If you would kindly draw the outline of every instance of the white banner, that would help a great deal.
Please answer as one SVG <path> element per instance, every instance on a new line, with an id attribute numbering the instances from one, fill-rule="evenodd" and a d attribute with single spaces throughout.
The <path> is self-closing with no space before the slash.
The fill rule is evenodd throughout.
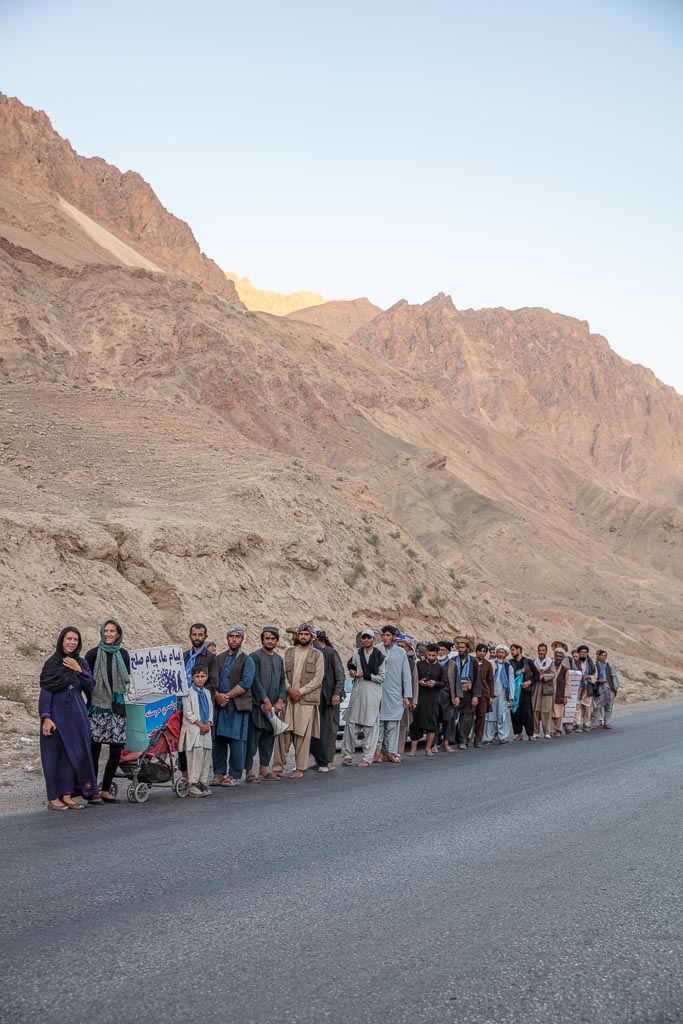
<path id="1" fill-rule="evenodd" d="M 131 668 L 131 690 L 127 698 L 130 701 L 141 700 L 155 694 L 173 696 L 184 696 L 188 691 L 182 648 L 178 645 L 166 645 L 129 652 Z"/>
<path id="2" fill-rule="evenodd" d="M 573 723 L 577 705 L 577 701 L 578 691 L 582 675 L 581 671 L 570 669 L 569 674 L 571 685 L 571 694 L 568 699 L 567 703 L 564 708 L 563 724 L 569 724 Z"/>

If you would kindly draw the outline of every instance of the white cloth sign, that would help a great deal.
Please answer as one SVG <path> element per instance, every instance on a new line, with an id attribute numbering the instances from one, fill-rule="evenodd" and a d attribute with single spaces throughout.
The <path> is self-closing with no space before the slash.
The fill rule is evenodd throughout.
<path id="1" fill-rule="evenodd" d="M 188 688 L 182 650 L 179 645 L 166 645 L 151 648 L 129 651 L 131 668 L 131 691 L 127 699 L 131 701 L 139 701 L 155 694 L 173 696 L 183 696 L 187 694 Z"/>
<path id="2" fill-rule="evenodd" d="M 578 691 L 582 676 L 581 671 L 570 669 L 569 674 L 571 685 L 571 693 L 564 708 L 563 724 L 569 724 L 573 723 L 577 705 Z"/>

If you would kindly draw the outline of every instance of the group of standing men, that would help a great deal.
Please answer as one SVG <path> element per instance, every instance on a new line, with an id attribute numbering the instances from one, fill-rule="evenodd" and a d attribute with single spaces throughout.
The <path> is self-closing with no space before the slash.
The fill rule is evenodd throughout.
<path id="1" fill-rule="evenodd" d="M 361 630 L 358 646 L 346 665 L 353 684 L 346 712 L 341 764 L 351 765 L 358 747 L 362 752 L 356 766 L 365 767 L 382 760 L 399 764 L 409 734 L 411 742 L 409 756 L 415 756 L 420 739 L 426 735 L 425 755 L 510 741 L 511 726 L 516 740 L 558 737 L 575 729 L 608 728 L 619 682 L 605 651 L 599 650 L 594 663 L 585 644 L 570 653 L 568 645 L 555 641 L 551 657 L 546 644 L 540 644 L 533 660 L 524 655 L 521 644 L 473 645 L 468 636 L 421 645 L 392 625 L 383 626 L 379 643 L 374 629 Z M 293 632 L 292 645 L 279 655 L 280 629 L 270 625 L 261 630 L 261 648 L 248 655 L 243 650 L 245 631 L 240 625 L 227 629 L 227 649 L 218 655 L 204 625 L 196 622 L 190 629 L 190 648 L 184 657 L 191 690 L 184 702 L 185 719 L 190 721 L 181 743 L 180 768 L 189 772 L 193 795 L 208 795 L 210 785 L 237 786 L 246 772 L 246 783 L 281 780 L 293 744 L 295 765 L 290 778 L 301 779 L 312 755 L 320 772 L 332 772 L 346 676 L 341 658 L 324 631 L 304 622 Z M 204 685 L 210 691 L 212 707 L 200 725 L 200 695 Z M 576 708 L 567 722 L 567 707 Z"/>

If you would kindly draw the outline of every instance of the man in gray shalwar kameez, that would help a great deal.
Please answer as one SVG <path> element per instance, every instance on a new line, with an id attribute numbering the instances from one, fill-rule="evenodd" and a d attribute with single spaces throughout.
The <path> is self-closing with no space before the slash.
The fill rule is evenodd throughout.
<path id="1" fill-rule="evenodd" d="M 385 669 L 384 665 L 385 659 L 379 648 L 374 646 L 374 631 L 366 629 L 361 632 L 361 646 L 353 655 L 349 662 L 349 670 L 354 682 L 345 718 L 345 729 L 342 744 L 342 765 L 351 765 L 355 751 L 356 737 L 359 730 L 363 730 L 363 755 L 357 766 L 364 767 L 369 766 L 378 741 L 380 704 L 382 696 L 382 685 Z"/>
<path id="2" fill-rule="evenodd" d="M 373 759 L 375 763 L 380 761 L 383 753 L 387 761 L 398 763 L 401 759 L 398 753 L 398 745 L 401 721 L 405 710 L 410 704 L 413 693 L 412 673 L 406 652 L 396 644 L 396 636 L 399 632 L 396 627 L 388 625 L 382 628 L 382 643 L 377 647 L 385 656 L 384 666 L 385 670 L 380 711 L 380 724 L 377 748 Z"/>

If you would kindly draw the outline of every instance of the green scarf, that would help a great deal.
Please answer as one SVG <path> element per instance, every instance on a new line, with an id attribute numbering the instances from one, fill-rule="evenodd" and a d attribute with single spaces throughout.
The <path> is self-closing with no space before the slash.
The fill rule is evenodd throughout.
<path id="1" fill-rule="evenodd" d="M 108 619 L 100 626 L 100 638 L 93 673 L 95 684 L 91 697 L 91 703 L 93 707 L 104 710 L 111 710 L 113 703 L 119 704 L 123 703 L 123 696 L 130 690 L 130 677 L 120 650 L 123 642 L 123 629 L 116 619 Z M 119 632 L 118 640 L 113 644 L 106 643 L 104 639 L 104 627 L 110 623 L 115 625 Z M 107 656 L 110 652 L 112 656 L 112 687 L 107 676 Z"/>

